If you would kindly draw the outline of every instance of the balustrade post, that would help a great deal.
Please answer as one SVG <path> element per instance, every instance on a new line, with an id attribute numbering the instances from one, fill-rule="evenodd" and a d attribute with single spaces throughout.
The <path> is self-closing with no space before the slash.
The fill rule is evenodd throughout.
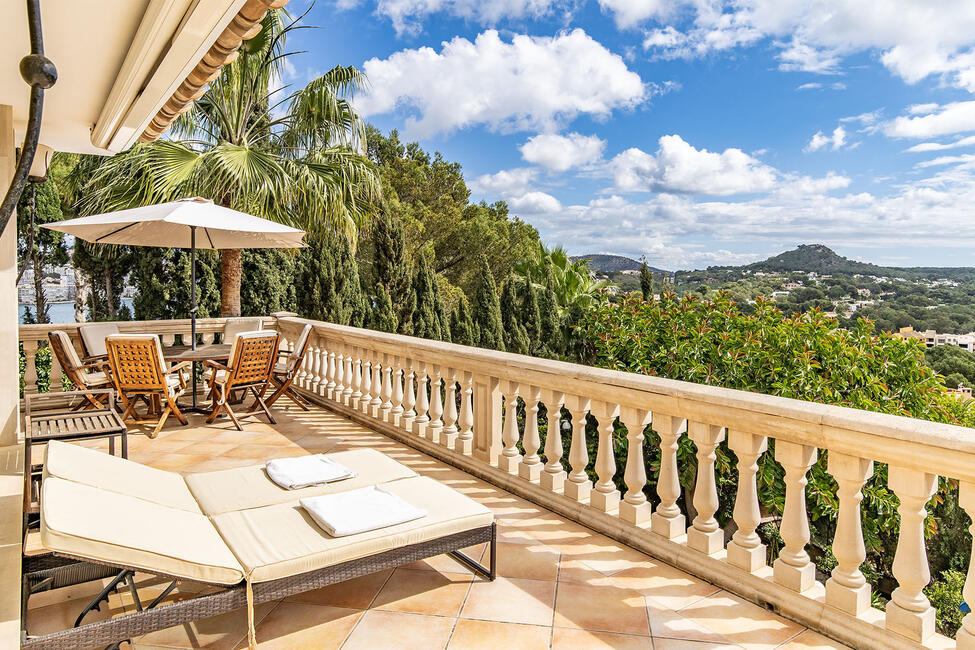
<path id="1" fill-rule="evenodd" d="M 398 356 L 394 356 L 394 371 L 392 379 L 392 409 L 390 412 L 390 422 L 395 426 L 400 426 L 400 421 L 404 411 L 403 401 L 404 397 L 403 389 L 404 375 L 402 358 Z"/>
<path id="2" fill-rule="evenodd" d="M 502 424 L 502 398 L 499 379 L 487 375 L 473 374 L 473 412 L 474 416 L 473 433 L 474 434 L 472 456 L 490 465 L 498 465 L 502 444 L 501 436 Z"/>
<path id="3" fill-rule="evenodd" d="M 724 548 L 724 532 L 714 516 L 720 506 L 715 479 L 716 448 L 725 437 L 725 428 L 700 422 L 690 421 L 688 425 L 688 435 L 697 447 L 697 472 L 693 500 L 693 504 L 697 513 L 687 534 L 687 542 L 689 547 L 712 556 Z"/>
<path id="4" fill-rule="evenodd" d="M 805 547 L 810 538 L 810 532 L 806 507 L 805 487 L 808 483 L 807 474 L 811 466 L 817 461 L 817 451 L 815 447 L 779 440 L 775 444 L 775 458 L 784 469 L 786 490 L 783 515 L 780 527 L 780 534 L 784 542 L 784 547 L 773 564 L 775 581 L 780 584 L 796 592 L 804 592 L 815 584 L 815 566 L 811 561 Z"/>
<path id="5" fill-rule="evenodd" d="M 643 525 L 651 519 L 651 507 L 643 490 L 647 483 L 644 453 L 644 430 L 650 421 L 651 413 L 645 409 L 625 406 L 620 409 L 620 420 L 627 429 L 627 454 L 624 472 L 624 481 L 628 488 L 619 507 L 619 515 L 623 520 L 636 525 Z"/>
<path id="6" fill-rule="evenodd" d="M 370 411 L 372 396 L 371 390 L 372 386 L 372 361 L 368 356 L 370 351 L 363 349 L 360 351 L 362 368 L 361 385 L 362 394 L 359 400 L 358 409 L 366 414 Z"/>
<path id="7" fill-rule="evenodd" d="M 892 567 L 898 586 L 892 593 L 886 608 L 886 628 L 922 644 L 935 632 L 935 611 L 923 590 L 931 580 L 924 535 L 924 522 L 927 515 L 926 504 L 932 497 L 937 486 L 937 475 L 891 465 L 888 469 L 888 486 L 899 498 L 900 527 L 897 546 Z"/>
<path id="8" fill-rule="evenodd" d="M 620 501 L 620 493 L 613 480 L 616 471 L 615 454 L 615 421 L 619 413 L 618 405 L 610 403 L 598 403 L 597 409 L 598 427 L 599 432 L 595 465 L 595 470 L 598 478 L 590 497 L 590 506 L 604 512 L 613 512 L 618 509 Z"/>
<path id="9" fill-rule="evenodd" d="M 565 495 L 579 502 L 584 502 L 589 500 L 592 485 L 586 473 L 586 469 L 589 459 L 586 441 L 586 415 L 590 407 L 589 399 L 577 396 L 567 396 L 566 404 L 572 417 L 572 434 L 569 455 L 569 459 L 571 470 L 564 485 L 564 491 Z"/>
<path id="10" fill-rule="evenodd" d="M 348 404 L 351 408 L 358 408 L 359 399 L 361 396 L 361 387 L 362 375 L 361 360 L 359 357 L 358 350 L 355 346 L 350 346 L 349 353 L 350 366 L 351 370 L 349 376 L 351 377 Z"/>
<path id="11" fill-rule="evenodd" d="M 554 492 L 562 492 L 564 488 L 566 473 L 561 463 L 563 452 L 561 424 L 561 408 L 564 401 L 564 395 L 561 391 L 545 390 L 543 396 L 543 401 L 546 407 L 547 419 L 547 427 L 544 453 L 546 458 L 544 469 L 539 478 L 540 485 L 545 488 Z"/>
<path id="12" fill-rule="evenodd" d="M 448 368 L 445 374 L 445 396 L 444 425 L 442 433 L 442 443 L 450 449 L 455 449 L 456 443 L 458 436 L 458 428 L 457 424 L 458 414 L 456 399 L 456 370 L 452 368 Z"/>
<path id="13" fill-rule="evenodd" d="M 63 385 L 63 370 L 52 350 L 51 356 L 51 368 L 49 377 L 50 381 L 49 390 L 51 392 L 61 392 L 64 390 Z"/>
<path id="14" fill-rule="evenodd" d="M 473 454 L 473 444 L 474 438 L 473 427 L 474 423 L 473 402 L 473 377 L 471 372 L 463 371 L 461 379 L 461 406 L 458 423 L 459 433 L 454 449 L 462 454 L 469 455 Z"/>
<path id="15" fill-rule="evenodd" d="M 322 360 L 321 351 L 318 340 L 316 339 L 313 346 L 311 340 L 305 350 L 311 353 L 312 357 L 312 378 L 310 390 L 314 393 L 319 394 L 323 385 Z"/>
<path id="16" fill-rule="evenodd" d="M 959 487 L 959 504 L 969 516 L 970 520 L 969 532 L 973 539 L 970 559 L 965 582 L 962 593 L 963 598 L 966 603 L 975 603 L 975 483 L 962 481 Z M 956 634 L 956 646 L 958 650 L 975 650 L 975 612 L 971 611 L 964 616 L 961 627 Z"/>
<path id="17" fill-rule="evenodd" d="M 352 362 L 348 346 L 342 345 L 342 371 L 339 377 L 341 381 L 342 390 L 337 397 L 337 400 L 347 405 L 350 403 L 351 395 L 352 391 L 351 387 L 352 373 Z"/>
<path id="18" fill-rule="evenodd" d="M 414 363 L 412 359 L 406 359 L 406 366 L 409 372 L 405 372 L 404 381 L 405 395 L 403 403 L 404 410 L 401 421 L 403 427 L 407 430 L 413 432 L 413 423 L 417 414 L 415 409 L 416 397 L 414 382 L 415 373 L 414 368 Z"/>
<path id="19" fill-rule="evenodd" d="M 336 376 L 337 378 L 337 368 L 336 364 L 338 360 L 334 347 L 329 341 L 325 342 L 327 353 L 327 377 L 328 381 L 326 385 L 325 395 L 329 400 L 334 399 L 335 389 L 337 385 Z"/>
<path id="20" fill-rule="evenodd" d="M 382 388 L 382 377 L 381 354 L 377 352 L 373 352 L 372 375 L 371 374 L 372 383 L 370 393 L 372 396 L 367 409 L 370 416 L 374 418 L 379 418 L 380 414 L 380 410 L 383 400 L 381 396 Z"/>
<path id="21" fill-rule="evenodd" d="M 539 408 L 538 404 L 541 399 L 541 389 L 536 386 L 530 386 L 525 397 L 526 404 L 523 443 L 525 454 L 521 464 L 518 468 L 519 477 L 532 482 L 539 482 L 541 471 L 543 466 L 538 451 L 541 445 L 538 423 L 538 414 Z"/>
<path id="22" fill-rule="evenodd" d="M 430 421 L 429 412 L 429 398 L 428 389 L 429 379 L 426 369 L 426 365 L 423 361 L 415 363 L 415 368 L 417 372 L 417 399 L 415 407 L 416 412 L 416 416 L 413 421 L 413 432 L 421 437 L 426 437 L 428 425 Z"/>
<path id="23" fill-rule="evenodd" d="M 838 563 L 826 584 L 826 604 L 856 616 L 863 614 L 871 605 L 871 589 L 859 568 L 866 556 L 861 525 L 860 504 L 862 500 L 861 488 L 873 473 L 873 461 L 830 451 L 828 455 L 827 468 L 838 484 L 837 494 L 839 501 L 839 507 L 836 530 L 833 542 L 833 553 Z"/>
<path id="24" fill-rule="evenodd" d="M 761 519 L 756 480 L 758 458 L 764 453 L 767 447 L 767 437 L 731 429 L 728 434 L 729 445 L 738 457 L 738 466 L 739 480 L 733 514 L 734 520 L 738 527 L 727 548 L 727 562 L 749 572 L 753 572 L 766 565 L 766 548 L 756 531 Z"/>
<path id="25" fill-rule="evenodd" d="M 393 355 L 385 354 L 383 358 L 382 369 L 382 379 L 381 394 L 382 402 L 380 406 L 382 420 L 388 422 L 393 407 L 392 398 L 392 365 Z"/>
<path id="26" fill-rule="evenodd" d="M 38 347 L 38 340 L 22 340 L 22 345 L 25 357 L 24 384 L 23 392 L 25 396 L 38 393 L 38 388 L 37 383 L 38 379 L 36 365 L 36 355 Z M 51 359 L 55 358 L 52 352 Z"/>
<path id="27" fill-rule="evenodd" d="M 430 384 L 430 407 L 429 411 L 430 419 L 427 430 L 427 438 L 436 443 L 440 443 L 440 437 L 443 427 L 443 422 L 442 418 L 443 410 L 443 402 L 441 392 L 441 366 L 437 364 L 433 364 L 433 371 L 432 380 Z"/>
<path id="28" fill-rule="evenodd" d="M 657 492 L 660 502 L 651 517 L 651 531 L 668 539 L 684 536 L 686 529 L 686 519 L 676 504 L 681 492 L 678 473 L 677 458 L 678 443 L 680 436 L 686 425 L 686 420 L 675 416 L 652 413 L 652 427 L 660 438 L 661 459 L 657 485 Z"/>
<path id="29" fill-rule="evenodd" d="M 517 475 L 522 459 L 517 445 L 520 439 L 520 432 L 518 428 L 517 413 L 519 386 L 517 382 L 508 380 L 501 381 L 501 387 L 504 398 L 504 419 L 502 436 L 503 448 L 498 467 L 509 473 Z"/>

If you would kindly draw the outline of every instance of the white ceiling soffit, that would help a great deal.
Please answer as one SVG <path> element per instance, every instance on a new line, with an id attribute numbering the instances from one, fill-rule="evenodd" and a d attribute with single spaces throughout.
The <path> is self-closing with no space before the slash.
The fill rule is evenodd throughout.
<path id="1" fill-rule="evenodd" d="M 57 151 L 108 154 L 124 150 L 135 143 L 147 125 L 201 59 L 244 4 L 245 0 L 41 0 L 45 53 L 58 68 L 58 82 L 46 92 L 40 143 Z M 27 119 L 29 88 L 19 77 L 18 62 L 29 50 L 25 3 L 18 0 L 5 0 L 0 11 L 0 31 L 0 104 L 12 103 L 18 144 L 23 137 Z"/>

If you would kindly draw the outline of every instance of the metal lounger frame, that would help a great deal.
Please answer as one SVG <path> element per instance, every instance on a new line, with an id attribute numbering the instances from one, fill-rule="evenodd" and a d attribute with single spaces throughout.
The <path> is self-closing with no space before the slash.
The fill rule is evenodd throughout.
<path id="1" fill-rule="evenodd" d="M 304 573 L 252 585 L 255 604 L 282 598 L 438 555 L 447 553 L 477 574 L 492 580 L 496 577 L 496 522 L 489 525 L 453 534 Z M 245 584 L 241 583 L 219 591 L 156 607 L 155 602 L 144 610 L 42 636 L 28 636 L 25 628 L 22 633 L 21 649 L 70 650 L 116 643 L 155 631 L 228 612 L 246 606 Z M 32 580 L 51 580 L 50 585 L 54 588 L 110 576 L 129 570 L 147 571 L 139 568 L 96 562 L 82 558 L 77 561 L 42 556 L 38 558 L 25 558 L 24 583 L 24 616 L 26 620 L 27 591 Z M 459 551 L 465 547 L 488 542 L 489 563 L 486 567 Z M 181 578 L 148 572 L 174 580 Z"/>

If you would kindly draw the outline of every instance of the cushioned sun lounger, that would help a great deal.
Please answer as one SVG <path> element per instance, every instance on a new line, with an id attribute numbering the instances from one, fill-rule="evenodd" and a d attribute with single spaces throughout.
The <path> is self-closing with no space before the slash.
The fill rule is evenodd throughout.
<path id="1" fill-rule="evenodd" d="M 183 477 L 73 445 L 52 442 L 48 447 L 41 496 L 41 545 L 53 555 L 25 559 L 25 598 L 40 589 L 66 585 L 105 576 L 103 567 L 114 567 L 119 573 L 78 618 L 99 605 L 116 586 L 128 583 L 138 604 L 132 575 L 138 570 L 174 580 L 163 596 L 181 579 L 225 587 L 215 592 L 163 605 L 160 597 L 137 612 L 46 636 L 24 636 L 22 648 L 73 648 L 103 645 L 239 608 L 280 598 L 447 552 L 476 573 L 495 579 L 495 523 L 489 509 L 431 478 L 418 476 L 412 470 L 374 450 L 356 450 L 329 455 L 359 473 L 354 479 L 298 490 L 284 490 L 269 480 L 260 466 Z M 419 519 L 364 533 L 335 538 L 324 532 L 298 504 L 299 498 L 377 484 L 428 514 Z M 487 568 L 461 553 L 460 549 L 485 542 L 491 543 Z"/>

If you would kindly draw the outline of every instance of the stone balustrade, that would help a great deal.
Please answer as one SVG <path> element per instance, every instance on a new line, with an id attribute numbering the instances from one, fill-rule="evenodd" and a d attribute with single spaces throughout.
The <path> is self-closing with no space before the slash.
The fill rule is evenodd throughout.
<path id="1" fill-rule="evenodd" d="M 316 402 L 715 584 L 856 647 L 886 648 L 931 646 L 975 649 L 975 615 L 967 614 L 956 642 L 936 634 L 934 610 L 922 591 L 930 580 L 924 534 L 925 507 L 941 476 L 960 482 L 960 506 L 975 520 L 975 431 L 962 427 L 523 356 L 348 327 L 278 313 L 274 324 L 288 346 L 308 322 L 314 327 L 296 386 Z M 884 612 L 871 606 L 871 586 L 859 568 L 865 557 L 860 508 L 861 490 L 879 462 L 888 465 L 888 487 L 899 499 L 901 525 L 893 568 L 898 584 Z M 826 580 L 820 579 L 806 549 L 811 534 L 804 490 L 809 469 L 824 452 L 828 472 L 837 482 L 838 514 L 832 549 L 838 563 Z M 785 501 L 779 530 L 784 546 L 773 558 L 757 532 L 764 516 L 755 478 L 761 457 L 771 454 L 784 471 Z M 725 441 L 737 459 L 738 484 L 733 504 L 734 533 L 728 537 L 715 516 L 721 504 L 715 477 L 716 449 Z M 696 473 L 693 494 L 683 494 L 678 450 L 685 436 L 695 445 Z M 647 499 L 647 426 L 653 429 L 660 459 L 654 499 Z M 188 330 L 188 321 L 123 324 L 123 331 L 155 331 L 165 337 Z M 25 380 L 30 387 L 31 355 L 47 326 L 23 326 L 20 334 L 28 360 Z M 964 596 L 975 603 L 975 564 L 970 566 Z M 204 339 L 223 327 L 219 318 L 201 322 Z M 625 458 L 618 458 L 614 445 L 620 438 L 627 441 Z M 687 521 L 679 503 L 693 503 L 693 520 Z M 586 440 L 587 421 L 596 423 L 596 438 Z M 622 467 L 623 491 L 613 480 Z M 543 440 L 539 423 L 547 423 Z"/>

